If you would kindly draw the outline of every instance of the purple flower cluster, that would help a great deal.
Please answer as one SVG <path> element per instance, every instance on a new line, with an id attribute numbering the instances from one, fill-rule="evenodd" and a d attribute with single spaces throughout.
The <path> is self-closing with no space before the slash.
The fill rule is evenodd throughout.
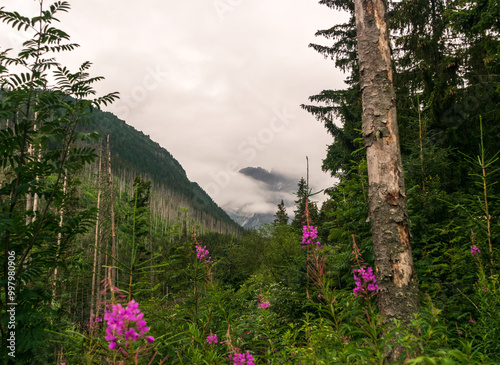
<path id="1" fill-rule="evenodd" d="M 209 344 L 216 343 L 218 343 L 217 335 L 215 334 L 213 335 L 211 335 L 207 336 L 206 342 Z"/>
<path id="2" fill-rule="evenodd" d="M 354 295 L 359 297 L 360 293 L 364 293 L 372 291 L 377 291 L 379 288 L 375 276 L 371 267 L 360 267 L 360 269 L 353 270 L 356 287 L 353 289 Z M 365 289 L 366 286 L 366 291 Z"/>
<path id="3" fill-rule="evenodd" d="M 475 245 L 474 245 L 470 247 L 471 249 L 471 255 L 473 256 L 480 255 L 481 253 L 480 249 Z"/>
<path id="4" fill-rule="evenodd" d="M 198 245 L 196 245 L 197 256 L 200 262 L 202 262 L 204 258 L 206 262 L 210 263 L 211 261 L 211 257 L 205 258 L 208 256 L 209 252 L 210 251 L 206 250 L 206 246 L 202 247 Z"/>
<path id="5" fill-rule="evenodd" d="M 103 321 L 102 318 L 96 317 L 96 315 L 94 314 L 92 314 L 90 319 L 90 323 L 86 325 L 89 329 L 93 330 L 98 328 L 98 323 L 102 322 Z"/>
<path id="6" fill-rule="evenodd" d="M 134 300 L 131 300 L 125 309 L 119 304 L 112 305 L 112 310 L 105 313 L 104 319 L 107 323 L 107 327 L 106 331 L 107 335 L 105 339 L 110 342 L 108 348 L 113 349 L 117 346 L 117 342 L 120 338 L 125 339 L 127 347 L 129 345 L 129 341 L 136 341 L 150 330 L 146 326 L 146 322 L 143 318 L 144 314 L 139 309 L 139 304 Z M 153 343 L 155 339 L 151 336 L 146 336 L 145 338 L 148 343 Z M 135 322 L 135 328 L 131 327 L 132 322 Z"/>
<path id="7" fill-rule="evenodd" d="M 248 351 L 244 354 L 235 353 L 229 355 L 229 359 L 234 361 L 233 365 L 255 365 L 253 356 Z"/>
<path id="8" fill-rule="evenodd" d="M 258 309 L 264 309 L 269 308 L 270 304 L 269 301 L 264 302 L 258 304 Z"/>
<path id="9" fill-rule="evenodd" d="M 302 248 L 304 248 L 309 244 L 315 244 L 322 248 L 323 247 L 320 242 L 316 241 L 317 242 L 313 242 L 317 239 L 317 228 L 313 226 L 309 226 L 305 225 L 304 224 L 303 229 Z"/>

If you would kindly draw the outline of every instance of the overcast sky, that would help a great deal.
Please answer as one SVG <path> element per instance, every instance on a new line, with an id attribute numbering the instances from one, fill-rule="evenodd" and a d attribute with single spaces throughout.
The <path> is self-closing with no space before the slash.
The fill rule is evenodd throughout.
<path id="1" fill-rule="evenodd" d="M 344 88 L 344 76 L 333 64 L 307 45 L 312 42 L 328 45 L 329 41 L 313 36 L 318 29 L 325 29 L 345 20 L 347 15 L 332 10 L 314 0 L 152 0 L 138 1 L 116 0 L 73 0 L 71 12 L 58 16 L 61 21 L 57 26 L 69 33 L 73 42 L 80 44 L 80 48 L 57 59 L 74 70 L 84 61 L 92 61 L 91 75 L 106 77 L 96 88 L 101 94 L 116 91 L 120 92 L 122 99 L 106 109 L 141 131 L 165 148 L 182 164 L 190 180 L 199 183 L 221 207 L 236 209 L 244 205 L 248 211 L 275 212 L 277 207 L 268 205 L 259 185 L 236 171 L 250 165 L 276 171 L 298 178 L 306 175 L 306 156 L 309 156 L 311 185 L 318 190 L 331 186 L 335 181 L 320 169 L 331 139 L 323 125 L 299 107 L 308 97 L 325 89 Z M 27 16 L 35 16 L 38 0 L 0 0 L 6 10 L 16 10 Z M 4 23 L 0 32 L 0 46 L 4 48 L 16 46 L 24 39 Z"/>

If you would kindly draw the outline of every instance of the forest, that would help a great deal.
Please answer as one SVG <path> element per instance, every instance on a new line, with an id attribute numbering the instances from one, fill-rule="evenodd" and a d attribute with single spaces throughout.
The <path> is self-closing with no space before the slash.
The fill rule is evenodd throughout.
<path id="1" fill-rule="evenodd" d="M 1 337 L 0 359 L 6 364 L 308 364 L 500 364 L 499 198 L 500 144 L 500 4 L 492 0 L 404 0 L 388 3 L 381 0 L 320 0 L 326 11 L 341 10 L 351 14 L 347 23 L 316 31 L 321 42 L 309 45 L 347 74 L 344 89 L 320 90 L 301 106 L 323 124 L 332 138 L 322 167 L 339 181 L 325 191 L 328 198 L 320 207 L 309 185 L 307 173 L 297 183 L 294 217 L 289 217 L 283 203 L 276 207 L 275 222 L 250 231 L 241 229 L 194 183 L 190 183 L 182 167 L 166 150 L 147 142 L 147 137 L 101 109 L 120 98 L 117 92 L 99 97 L 93 87 L 104 78 L 91 76 L 91 63 L 84 61 L 76 71 L 58 63 L 57 55 L 77 48 L 56 18 L 71 9 L 68 1 L 40 2 L 40 14 L 30 17 L 0 6 L 1 25 L 10 32 L 32 31 L 33 36 L 18 50 L 0 48 L 0 221 L 2 274 L 0 287 Z M 126 144 L 145 153 L 127 157 Z"/>

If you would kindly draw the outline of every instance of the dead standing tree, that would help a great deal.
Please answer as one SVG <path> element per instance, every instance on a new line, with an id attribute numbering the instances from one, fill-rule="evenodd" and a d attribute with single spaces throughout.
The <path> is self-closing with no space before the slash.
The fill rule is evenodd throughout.
<path id="1" fill-rule="evenodd" d="M 367 158 L 369 185 L 369 209 L 372 228 L 375 262 L 380 291 L 378 295 L 378 306 L 388 321 L 396 319 L 408 324 L 418 310 L 418 287 L 416 275 L 414 271 L 410 241 L 408 211 L 404 183 L 404 176 L 401 157 L 397 121 L 396 108 L 388 30 L 386 20 L 386 3 L 382 0 L 355 0 L 355 8 L 363 115 L 362 133 L 367 152 Z"/>

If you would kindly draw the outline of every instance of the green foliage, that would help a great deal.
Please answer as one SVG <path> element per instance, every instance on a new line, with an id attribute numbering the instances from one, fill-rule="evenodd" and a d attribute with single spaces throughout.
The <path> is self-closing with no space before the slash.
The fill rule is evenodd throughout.
<path id="1" fill-rule="evenodd" d="M 92 85 L 103 78 L 88 76 L 90 65 L 87 61 L 75 72 L 57 63 L 55 54 L 77 48 L 64 31 L 54 28 L 56 14 L 70 10 L 68 2 L 58 1 L 32 19 L 0 8 L 0 20 L 17 31 L 36 29 L 35 35 L 11 58 L 11 50 L 0 53 L 0 225 L 4 250 L 0 255 L 3 264 L 8 263 L 6 252 L 15 251 L 16 293 L 16 363 L 109 364 L 113 363 L 224 364 L 234 352 L 251 353 L 257 364 L 389 364 L 389 353 L 397 354 L 394 364 L 494 364 L 500 362 L 500 293 L 498 257 L 498 121 L 498 5 L 488 0 L 466 5 L 462 1 L 425 3 L 405 0 L 391 5 L 390 22 L 395 35 L 395 79 L 415 267 L 422 294 L 422 309 L 405 329 L 400 323 L 389 323 L 376 308 L 376 295 L 356 297 L 353 293 L 353 243 L 366 263 L 373 263 L 368 204 L 368 178 L 361 133 L 361 103 L 353 16 L 348 22 L 316 33 L 334 42 L 331 46 L 310 45 L 326 57 L 334 58 L 336 65 L 349 73 L 346 90 L 326 90 L 309 98 L 314 105 L 302 106 L 323 123 L 334 139 L 322 166 L 340 180 L 327 191 L 329 198 L 318 213 L 314 203 L 305 208 L 311 193 L 304 178 L 298 184 L 295 218 L 290 226 L 281 203 L 274 224 L 240 235 L 222 235 L 190 224 L 189 214 L 211 215 L 211 228 L 231 227 L 231 220 L 196 184 L 190 183 L 182 167 L 169 153 L 110 114 L 96 110 L 117 98 L 115 93 L 96 98 Z M 89 323 L 89 319 L 102 318 L 110 298 L 107 267 L 119 268 L 114 285 L 140 303 L 156 342 L 135 360 L 108 348 L 104 322 Z M 96 185 L 94 163 L 97 132 L 112 135 L 113 171 L 136 168 L 130 180 L 100 175 Z M 153 210 L 155 188 L 161 180 L 171 187 L 170 195 L 192 202 L 189 208 L 175 208 L 176 222 Z M 303 250 L 300 236 L 307 208 L 323 248 Z M 5 269 L 0 289 L 3 324 L 8 321 L 7 276 Z M 330 7 L 352 11 L 352 1 L 320 1 Z M 214 262 L 200 261 L 194 246 L 206 247 Z M 115 225 L 117 252 L 112 258 L 111 225 Z M 477 246 L 482 254 L 472 256 L 470 246 Z M 207 343 L 208 335 L 217 335 L 218 343 Z M 115 221 L 111 222 L 110 207 L 115 207 Z M 15 66 L 24 66 L 25 72 L 14 72 Z M 2 342 L 8 335 L 2 324 Z M 464 40 L 453 43 L 448 37 Z"/>
<path id="2" fill-rule="evenodd" d="M 319 214 L 318 209 L 316 203 L 310 201 L 311 191 L 309 188 L 308 183 L 305 178 L 301 178 L 298 184 L 298 189 L 295 195 L 299 198 L 295 201 L 296 209 L 294 210 L 295 216 L 290 225 L 295 229 L 297 233 L 302 234 L 302 227 L 308 223 L 309 225 L 314 224 L 318 222 Z M 309 213 L 309 222 L 306 222 L 306 207 Z"/>
<path id="3" fill-rule="evenodd" d="M 191 213 L 198 211 L 202 217 L 211 217 L 214 223 L 206 228 L 216 231 L 221 222 L 229 228 L 228 232 L 242 233 L 243 229 L 232 220 L 210 197 L 197 183 L 189 181 L 185 171 L 178 161 L 164 148 L 144 134 L 108 112 L 96 111 L 92 117 L 93 123 L 82 127 L 82 131 L 91 132 L 96 131 L 103 136 L 110 135 L 111 139 L 112 170 L 118 177 L 122 171 L 131 171 L 132 175 L 127 183 L 131 184 L 136 176 L 145 177 L 152 182 L 153 189 L 168 188 L 164 193 L 176 198 L 184 202 L 189 202 Z"/>
<path id="4" fill-rule="evenodd" d="M 272 224 L 279 225 L 287 225 L 288 223 L 289 218 L 287 212 L 286 214 L 286 210 L 283 199 L 280 203 L 279 205 L 278 203 L 278 209 L 276 213 L 275 214 L 275 219 Z"/>
<path id="5" fill-rule="evenodd" d="M 55 2 L 47 11 L 40 2 L 41 15 L 30 18 L 0 8 L 0 21 L 20 31 L 35 30 L 33 38 L 23 43 L 22 47 L 14 57 L 9 56 L 12 50 L 7 50 L 0 55 L 0 113 L 2 129 L 0 136 L 1 153 L 0 228 L 4 250 L 1 259 L 4 269 L 1 294 L 1 308 L 4 319 L 10 301 L 7 297 L 7 252 L 15 252 L 15 275 L 12 280 L 16 283 L 15 297 L 17 317 L 16 338 L 16 362 L 22 364 L 39 355 L 38 361 L 42 362 L 54 355 L 43 350 L 52 336 L 46 331 L 55 329 L 61 324 L 52 322 L 61 314 L 55 309 L 53 293 L 48 290 L 47 283 L 55 280 L 57 269 L 61 266 L 60 257 L 75 242 L 75 238 L 89 230 L 95 218 L 96 208 L 80 209 L 71 194 L 78 181 L 74 176 L 96 157 L 93 149 L 83 146 L 83 142 L 96 137 L 95 133 L 77 132 L 77 127 L 87 122 L 92 110 L 117 98 L 117 94 L 113 93 L 94 99 L 86 100 L 96 94 L 91 85 L 102 78 L 89 76 L 90 63 L 86 62 L 74 73 L 57 62 L 54 54 L 64 51 L 70 51 L 79 45 L 68 43 L 70 35 L 54 27 L 56 13 L 69 11 L 69 2 Z M 26 72 L 10 71 L 21 65 Z M 2 330 L 2 344 L 6 341 L 7 332 Z M 50 85 L 51 74 L 56 83 Z M 2 354 L 7 350 L 2 346 Z"/>

